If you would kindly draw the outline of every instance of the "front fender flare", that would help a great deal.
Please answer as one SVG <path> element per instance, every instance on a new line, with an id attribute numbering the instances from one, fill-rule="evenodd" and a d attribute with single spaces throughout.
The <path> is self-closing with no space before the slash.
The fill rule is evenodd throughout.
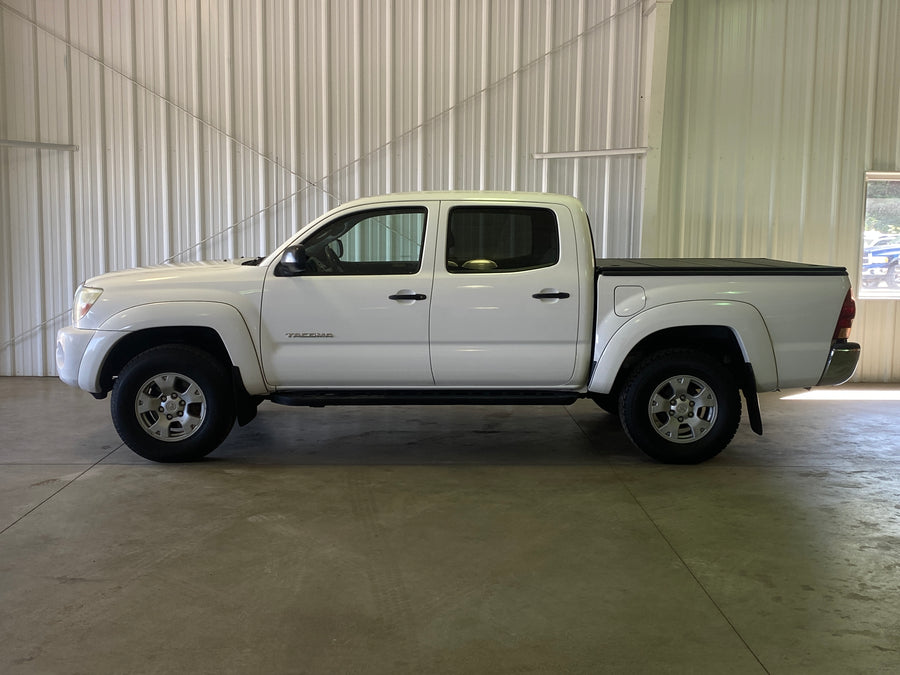
<path id="1" fill-rule="evenodd" d="M 92 358 L 104 358 L 111 348 L 110 339 L 117 341 L 126 335 L 147 329 L 186 326 L 210 328 L 219 335 L 234 366 L 239 369 L 244 387 L 250 395 L 263 395 L 268 393 L 255 345 L 250 330 L 243 315 L 233 306 L 222 302 L 206 301 L 169 301 L 138 305 L 119 312 L 106 320 L 98 327 L 94 340 L 106 343 L 103 350 L 87 350 L 96 355 Z M 98 364 L 89 369 L 99 374 L 102 364 Z"/>

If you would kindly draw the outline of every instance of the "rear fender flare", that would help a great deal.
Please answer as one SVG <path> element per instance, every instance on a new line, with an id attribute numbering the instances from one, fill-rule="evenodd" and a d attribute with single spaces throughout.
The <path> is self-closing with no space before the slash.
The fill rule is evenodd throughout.
<path id="1" fill-rule="evenodd" d="M 603 394 L 611 392 L 617 377 L 627 357 L 642 340 L 667 329 L 692 326 L 725 327 L 732 332 L 740 348 L 745 362 L 751 365 L 756 378 L 757 392 L 777 389 L 778 379 L 774 348 L 764 320 L 755 307 L 747 303 L 729 301 L 699 300 L 670 303 L 654 307 L 640 313 L 625 323 L 617 330 L 598 356 L 588 386 L 589 391 Z M 692 346 L 688 344 L 672 346 Z"/>

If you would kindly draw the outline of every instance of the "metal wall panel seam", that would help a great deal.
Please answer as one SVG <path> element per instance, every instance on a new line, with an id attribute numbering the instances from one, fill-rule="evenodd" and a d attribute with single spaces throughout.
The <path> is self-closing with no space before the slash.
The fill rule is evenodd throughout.
<path id="1" fill-rule="evenodd" d="M 30 307 L 23 311 L 35 310 L 34 320 L 39 326 L 45 323 L 47 309 L 43 289 L 46 284 L 46 276 L 50 271 L 45 263 L 44 244 L 46 223 L 44 209 L 44 185 L 43 176 L 44 170 L 43 153 L 38 151 L 35 155 L 35 180 L 34 185 L 36 193 L 34 197 L 35 219 L 34 226 L 26 230 L 34 236 L 35 258 L 27 263 L 37 272 L 39 282 L 34 284 Z M 41 109 L 42 103 L 39 70 L 40 59 L 37 30 L 32 27 L 31 43 L 32 53 L 32 75 L 34 83 L 34 135 L 39 143 L 42 139 Z M 38 371 L 46 369 L 43 360 L 44 344 L 39 344 L 31 353 L 33 368 Z M 32 12 L 35 16 L 37 12 L 36 2 L 32 0 Z M 46 339 L 39 342 L 46 343 Z"/>
<path id="2" fill-rule="evenodd" d="M 96 99 L 98 103 L 98 135 L 101 142 L 98 160 L 98 183 L 101 192 L 97 199 L 99 235 L 98 250 L 100 267 L 98 273 L 109 271 L 109 256 L 108 243 L 110 236 L 108 225 L 109 196 L 108 181 L 108 165 L 107 154 L 105 150 L 109 143 L 106 116 L 107 107 L 106 68 L 100 67 L 98 74 L 98 86 L 99 90 Z M 103 7 L 101 3 L 98 7 L 97 20 L 97 27 L 99 36 L 98 47 L 100 54 L 100 63 L 103 62 L 105 50 L 103 32 Z"/>
<path id="3" fill-rule="evenodd" d="M 133 247 L 131 265 L 137 267 L 143 260 L 140 238 L 143 223 L 140 194 L 142 183 L 142 178 L 145 162 L 141 161 L 140 149 L 141 145 L 139 127 L 140 119 L 138 93 L 138 88 L 131 86 L 131 92 L 132 110 L 134 117 L 132 121 L 132 145 L 135 153 L 134 157 L 132 179 L 133 217 L 131 221 L 131 232 L 133 240 Z M 137 34 L 136 11 L 133 6 L 130 12 L 131 46 L 132 72 L 137 74 Z"/>
<path id="4" fill-rule="evenodd" d="M 417 22 L 417 84 L 418 94 L 417 99 L 416 154 L 417 173 L 416 178 L 416 190 L 423 190 L 423 177 L 425 165 L 424 129 L 426 114 L 426 94 L 424 65 L 426 60 L 425 53 L 425 33 L 427 5 L 424 0 L 420 0 L 418 5 Z"/>
<path id="5" fill-rule="evenodd" d="M 777 206 L 778 189 L 780 184 L 778 179 L 780 165 L 778 161 L 778 152 L 771 152 L 771 158 L 769 192 L 768 227 L 766 257 L 772 257 L 775 253 L 775 232 L 777 228 L 778 213 Z M 781 61 L 779 93 L 779 106 L 777 112 L 774 116 L 775 122 L 774 136 L 776 147 L 781 147 L 783 130 L 783 103 L 785 99 L 787 78 L 785 71 L 787 60 L 788 41 L 785 36 L 781 42 Z M 785 3 L 783 25 L 787 27 L 787 3 Z"/>
<path id="6" fill-rule="evenodd" d="M 830 213 L 829 262 L 837 259 L 839 237 L 840 213 L 842 193 L 841 187 L 843 166 L 842 157 L 845 134 L 845 120 L 847 103 L 847 81 L 848 57 L 851 25 L 850 18 L 850 9 L 848 4 L 844 4 L 841 20 L 843 27 L 843 34 L 838 47 L 838 77 L 837 90 L 838 94 L 834 127 L 835 140 L 832 149 L 832 189 L 830 197 Z"/>
<path id="7" fill-rule="evenodd" d="M 478 176 L 480 190 L 486 189 L 487 135 L 487 126 L 488 86 L 490 74 L 490 58 L 489 41 L 485 38 L 491 31 L 490 13 L 488 3 L 484 3 L 482 7 L 482 28 L 483 32 L 481 58 L 481 77 L 479 97 L 481 106 L 480 115 L 479 142 L 479 169 Z"/>
<path id="8" fill-rule="evenodd" d="M 67 122 L 67 136 L 70 141 L 74 138 L 74 106 L 72 72 L 74 66 L 72 61 L 71 34 L 71 1 L 67 0 L 65 4 L 65 35 L 66 39 L 64 43 L 67 67 L 66 72 L 66 94 L 69 105 L 66 118 Z M 71 155 L 68 159 L 68 187 L 69 191 L 68 226 L 66 230 L 66 248 L 71 256 L 75 251 L 76 233 L 76 212 L 75 197 L 76 193 L 75 176 L 75 157 Z M 79 283 L 77 267 L 74 258 L 69 268 L 68 280 L 71 294 Z M 4 83 L 0 80 L 0 91 Z M 2 12 L 0 12 L 0 22 L 2 22 Z M 0 33 L 2 33 L 2 23 L 0 23 Z M 0 71 L 4 70 L 0 64 Z"/>
<path id="9" fill-rule="evenodd" d="M 575 70 L 574 125 L 573 138 L 575 148 L 582 147 L 582 112 L 584 80 L 585 38 L 585 5 L 584 0 L 579 0 L 577 8 L 577 26 L 576 31 L 577 39 L 575 43 Z M 581 165 L 577 158 L 573 164 L 573 172 L 572 183 L 574 196 L 579 197 L 582 193 L 580 186 L 580 173 Z"/>
<path id="10" fill-rule="evenodd" d="M 240 197 L 235 187 L 238 176 L 237 168 L 240 152 L 240 146 L 231 140 L 236 134 L 238 116 L 236 108 L 236 68 L 234 56 L 235 50 L 235 15 L 234 0 L 228 0 L 227 7 L 225 36 L 227 53 L 233 58 L 227 59 L 227 70 L 225 81 L 227 107 L 226 130 L 226 182 L 229 187 L 228 202 L 228 212 L 227 223 L 234 223 L 239 211 Z M 237 228 L 228 228 L 229 242 L 229 257 L 235 257 L 239 249 L 240 241 Z"/>
<path id="11" fill-rule="evenodd" d="M 393 192 L 393 123 L 394 115 L 393 111 L 394 95 L 394 65 L 393 50 L 395 27 L 395 18 L 396 9 L 394 0 L 388 0 L 388 9 L 387 31 L 384 49 L 385 67 L 385 114 L 384 127 L 386 143 L 384 155 L 385 187 L 388 193 Z"/>
<path id="12" fill-rule="evenodd" d="M 321 34 L 322 38 L 320 58 L 321 63 L 320 72 L 323 90 L 322 101 L 321 118 L 323 147 L 322 156 L 323 167 L 322 179 L 318 182 L 325 191 L 329 193 L 331 169 L 331 149 L 330 145 L 331 133 L 330 115 L 331 83 L 329 68 L 330 60 L 330 3 L 326 0 L 322 0 L 319 4 L 322 16 Z"/>
<path id="13" fill-rule="evenodd" d="M 610 225 L 610 201 L 609 197 L 610 191 L 611 167 L 610 158 L 606 157 L 605 162 L 604 181 L 602 193 L 605 197 L 601 209 L 601 228 L 600 255 L 607 256 Z M 606 91 L 608 107 L 614 99 L 614 86 L 616 74 L 616 32 L 612 27 L 614 22 L 611 22 L 610 37 L 610 44 L 607 51 L 609 58 L 607 73 L 607 86 Z M 607 115 L 604 136 L 605 147 L 610 149 L 613 145 L 613 115 Z M 609 0 L 609 13 L 614 16 L 616 0 Z"/>
<path id="14" fill-rule="evenodd" d="M 517 168 L 518 160 L 519 125 L 519 111 L 521 107 L 521 95 L 520 91 L 521 77 L 514 77 L 512 81 L 512 92 L 510 98 L 512 102 L 510 133 L 509 165 L 510 171 L 509 189 L 516 190 L 518 174 Z M 521 0 L 516 0 L 512 5 L 513 18 L 512 25 L 512 33 L 513 71 L 518 72 L 521 67 L 521 44 L 522 32 L 521 17 L 522 11 Z"/>
<path id="15" fill-rule="evenodd" d="M 545 7 L 545 29 L 544 36 L 543 75 L 544 79 L 543 93 L 544 97 L 543 114 L 542 142 L 541 146 L 542 152 L 547 152 L 549 148 L 550 126 L 551 79 L 552 73 L 552 61 L 550 55 L 552 44 L 554 26 L 553 21 L 552 0 L 546 0 Z M 547 162 L 543 162 L 541 172 L 541 190 L 546 193 L 549 189 L 549 167 Z"/>

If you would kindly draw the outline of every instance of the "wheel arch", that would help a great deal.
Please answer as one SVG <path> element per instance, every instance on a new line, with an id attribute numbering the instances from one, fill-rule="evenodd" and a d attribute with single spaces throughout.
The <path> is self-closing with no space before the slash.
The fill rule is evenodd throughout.
<path id="1" fill-rule="evenodd" d="M 124 365 L 138 354 L 154 346 L 165 344 L 190 345 L 201 349 L 233 369 L 235 384 L 255 396 L 267 394 L 255 345 L 243 316 L 231 305 L 212 302 L 177 302 L 173 303 L 154 303 L 131 308 L 108 319 L 97 332 L 95 340 L 103 341 L 116 334 L 115 343 L 105 349 L 88 350 L 94 359 L 102 358 L 102 362 L 93 367 L 97 377 L 95 390 L 106 394 L 111 388 L 115 377 Z"/>
<path id="2" fill-rule="evenodd" d="M 99 381 L 102 391 L 107 392 L 112 388 L 114 379 L 126 364 L 139 354 L 157 346 L 167 344 L 191 346 L 201 349 L 228 366 L 233 366 L 231 358 L 220 335 L 212 328 L 201 326 L 161 326 L 143 329 L 125 334 L 109 351 L 100 372 Z"/>
<path id="3" fill-rule="evenodd" d="M 734 370 L 745 391 L 750 383 L 752 392 L 777 388 L 777 373 L 774 349 L 763 318 L 752 304 L 734 302 L 692 301 L 658 306 L 641 313 L 619 328 L 602 351 L 594 367 L 587 390 L 600 394 L 616 394 L 635 366 L 653 352 L 676 347 L 699 349 L 717 355 Z M 702 317 L 704 322 L 690 321 L 693 317 Z M 748 383 L 748 372 L 753 382 Z"/>

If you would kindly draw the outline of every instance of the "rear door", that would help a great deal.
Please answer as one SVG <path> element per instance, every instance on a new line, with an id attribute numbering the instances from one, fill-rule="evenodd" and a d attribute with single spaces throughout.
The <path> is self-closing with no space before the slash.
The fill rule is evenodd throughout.
<path id="1" fill-rule="evenodd" d="M 477 205 L 470 202 L 443 202 L 441 208 L 442 228 L 435 267 L 431 312 L 431 360 L 435 383 L 439 386 L 537 387 L 563 386 L 573 381 L 580 314 L 578 259 L 572 231 L 571 215 L 565 207 L 542 204 Z"/>

